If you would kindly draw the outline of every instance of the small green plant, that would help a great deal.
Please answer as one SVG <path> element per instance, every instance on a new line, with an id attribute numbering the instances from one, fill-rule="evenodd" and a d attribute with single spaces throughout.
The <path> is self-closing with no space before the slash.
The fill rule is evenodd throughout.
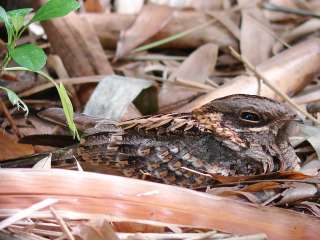
<path id="1" fill-rule="evenodd" d="M 19 9 L 6 12 L 4 8 L 0 6 L 0 20 L 4 22 L 7 34 L 7 53 L 1 65 L 1 71 L 29 71 L 37 73 L 55 85 L 62 103 L 63 108 L 67 121 L 68 126 L 73 136 L 79 139 L 79 135 L 73 119 L 74 112 L 72 104 L 65 88 L 62 84 L 57 84 L 51 77 L 41 70 L 46 63 L 47 57 L 43 50 L 34 44 L 25 44 L 17 46 L 16 43 L 28 26 L 32 23 L 43 21 L 58 17 L 64 16 L 80 7 L 79 3 L 74 0 L 50 0 L 35 12 L 30 21 L 27 17 L 33 10 L 32 8 Z M 0 86 L 0 89 L 6 92 L 9 100 L 12 104 L 23 110 L 28 114 L 28 108 L 24 102 L 11 90 Z M 11 60 L 17 63 L 21 67 L 7 67 Z"/>

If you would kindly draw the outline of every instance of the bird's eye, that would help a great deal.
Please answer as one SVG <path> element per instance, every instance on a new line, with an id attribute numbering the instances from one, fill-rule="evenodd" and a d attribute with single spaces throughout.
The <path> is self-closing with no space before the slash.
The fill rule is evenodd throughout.
<path id="1" fill-rule="evenodd" d="M 240 113 L 240 119 L 246 122 L 257 123 L 261 121 L 261 117 L 259 116 L 260 115 L 254 112 L 244 111 Z"/>

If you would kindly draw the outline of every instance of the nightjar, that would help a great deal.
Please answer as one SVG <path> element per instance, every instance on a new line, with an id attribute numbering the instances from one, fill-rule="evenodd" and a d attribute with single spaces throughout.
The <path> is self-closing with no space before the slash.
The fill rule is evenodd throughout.
<path id="1" fill-rule="evenodd" d="M 57 167 L 61 167 L 70 163 L 77 159 L 84 168 L 91 171 L 121 174 L 128 177 L 151 179 L 160 182 L 194 188 L 205 185 L 213 180 L 208 175 L 218 175 L 227 176 L 261 174 L 280 170 L 297 169 L 299 160 L 288 140 L 288 129 L 295 115 L 283 104 L 264 97 L 238 94 L 216 99 L 201 107 L 191 112 L 164 114 L 139 118 L 118 123 L 113 121 L 94 118 L 83 115 L 77 115 L 75 121 L 81 120 L 82 124 L 79 128 L 83 133 L 81 143 L 53 152 L 52 164 Z M 64 123 L 63 111 L 59 109 L 49 109 L 40 113 L 40 117 L 60 123 Z M 1 162 L 0 167 L 17 167 L 26 166 L 28 162 L 26 158 L 22 160 Z"/>

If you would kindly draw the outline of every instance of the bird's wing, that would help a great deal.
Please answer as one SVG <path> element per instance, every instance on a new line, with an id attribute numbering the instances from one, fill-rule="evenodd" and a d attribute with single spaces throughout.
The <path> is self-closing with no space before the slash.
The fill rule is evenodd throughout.
<path id="1" fill-rule="evenodd" d="M 208 117 L 201 117 L 196 116 L 192 113 L 171 113 L 139 118 L 126 121 L 117 124 L 117 128 L 112 127 L 112 132 L 109 125 L 105 131 L 101 130 L 101 126 L 96 128 L 98 131 L 88 129 L 87 134 L 78 149 L 78 155 L 87 162 L 91 162 L 94 165 L 99 166 L 108 164 L 120 168 L 125 176 L 136 177 L 143 177 L 148 176 L 161 181 L 187 186 L 198 186 L 206 183 L 209 177 L 206 173 L 208 168 L 219 174 L 229 175 L 227 168 L 218 164 L 209 164 L 206 158 L 208 147 L 220 149 L 220 141 L 226 142 L 225 147 L 236 146 L 243 144 L 235 135 L 231 134 L 229 129 L 221 126 L 219 117 L 213 114 Z M 207 146 L 213 144 L 215 146 Z"/>

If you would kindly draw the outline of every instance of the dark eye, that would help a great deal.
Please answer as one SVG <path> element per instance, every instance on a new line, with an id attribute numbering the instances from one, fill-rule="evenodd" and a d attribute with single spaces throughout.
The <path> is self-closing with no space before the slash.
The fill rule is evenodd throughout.
<path id="1" fill-rule="evenodd" d="M 248 122 L 257 123 L 261 121 L 261 120 L 260 116 L 257 113 L 246 111 L 242 112 L 241 111 L 240 118 L 240 119 L 245 121 Z"/>

